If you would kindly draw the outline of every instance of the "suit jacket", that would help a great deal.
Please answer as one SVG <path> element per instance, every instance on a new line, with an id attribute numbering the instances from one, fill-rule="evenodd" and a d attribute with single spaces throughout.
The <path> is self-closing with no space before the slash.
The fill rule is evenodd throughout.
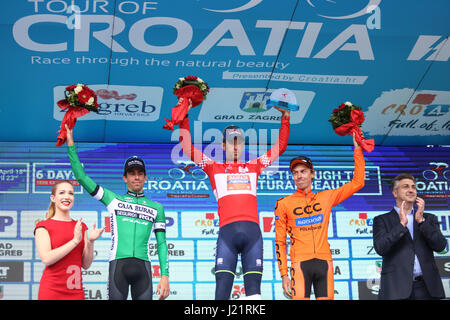
<path id="1" fill-rule="evenodd" d="M 440 276 L 434 258 L 433 251 L 439 252 L 445 249 L 446 245 L 446 240 L 441 231 L 439 225 L 437 218 L 432 214 L 424 213 L 425 221 L 419 225 L 414 219 L 413 225 L 414 231 L 413 233 L 414 239 L 412 238 L 408 228 L 403 226 L 400 222 L 399 215 L 393 208 L 392 211 L 375 217 L 373 224 L 373 239 L 375 251 L 383 258 L 379 292 L 378 299 L 406 299 L 410 296 L 412 291 L 413 277 L 414 255 L 417 255 L 422 270 L 422 274 L 427 288 L 432 297 L 439 298 L 444 298 L 445 294 Z"/>

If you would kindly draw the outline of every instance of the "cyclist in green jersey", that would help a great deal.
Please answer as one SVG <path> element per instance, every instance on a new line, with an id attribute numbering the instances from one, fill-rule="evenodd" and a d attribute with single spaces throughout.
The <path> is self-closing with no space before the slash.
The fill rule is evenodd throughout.
<path id="1" fill-rule="evenodd" d="M 121 196 L 95 183 L 85 172 L 77 154 L 73 138 L 73 133 L 66 124 L 68 153 L 70 162 L 76 179 L 91 196 L 100 201 L 106 206 L 110 215 L 112 244 L 109 261 L 108 298 L 112 300 L 127 300 L 129 288 L 131 287 L 131 295 L 133 300 L 152 300 L 152 278 L 149 249 L 150 238 L 152 230 L 155 232 L 159 262 L 161 271 L 161 279 L 157 287 L 156 293 L 160 295 L 160 300 L 164 299 L 169 295 L 168 262 L 167 257 L 168 253 L 165 232 L 165 216 L 163 206 L 145 197 L 143 190 L 143 185 L 147 179 L 144 161 L 135 155 L 127 160 L 124 166 L 123 180 L 127 184 L 128 192 Z"/>

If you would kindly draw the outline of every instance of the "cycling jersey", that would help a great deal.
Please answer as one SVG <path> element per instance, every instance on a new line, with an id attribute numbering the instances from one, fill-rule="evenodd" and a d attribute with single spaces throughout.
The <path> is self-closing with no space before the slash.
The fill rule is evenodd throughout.
<path id="1" fill-rule="evenodd" d="M 219 227 L 237 221 L 252 221 L 259 224 L 256 193 L 257 193 L 257 180 L 262 171 L 281 155 L 286 149 L 290 130 L 289 117 L 283 117 L 281 121 L 281 127 L 278 139 L 275 145 L 260 157 L 244 163 L 240 162 L 230 162 L 220 163 L 213 160 L 206 156 L 192 145 L 188 118 L 184 119 L 180 126 L 180 140 L 181 146 L 185 154 L 191 158 L 208 176 L 215 196 L 218 203 Z"/>
<path id="2" fill-rule="evenodd" d="M 281 276 L 287 275 L 288 269 L 287 264 L 286 241 L 286 235 L 289 234 L 291 244 L 290 255 L 291 262 L 303 261 L 312 259 L 331 260 L 332 258 L 328 241 L 328 227 L 331 211 L 333 207 L 345 200 L 359 190 L 364 186 L 365 170 L 365 163 L 361 147 L 354 149 L 355 169 L 353 179 L 338 189 L 330 190 L 326 190 L 315 194 L 311 192 L 306 193 L 299 189 L 294 193 L 278 200 L 275 209 L 275 227 L 276 237 L 275 241 L 278 264 Z"/>
<path id="3" fill-rule="evenodd" d="M 101 201 L 107 208 L 110 216 L 112 244 L 110 254 L 109 261 L 126 258 L 134 257 L 146 261 L 150 261 L 149 245 L 151 236 L 152 229 L 154 229 L 157 245 L 158 256 L 162 275 L 168 275 L 167 246 L 165 232 L 165 218 L 164 209 L 162 205 L 149 199 L 142 193 L 136 193 L 129 191 L 124 195 L 120 196 L 113 192 L 96 184 L 85 172 L 81 164 L 76 151 L 76 146 L 68 146 L 68 152 L 69 158 L 75 177 L 87 192 L 97 200 Z"/>

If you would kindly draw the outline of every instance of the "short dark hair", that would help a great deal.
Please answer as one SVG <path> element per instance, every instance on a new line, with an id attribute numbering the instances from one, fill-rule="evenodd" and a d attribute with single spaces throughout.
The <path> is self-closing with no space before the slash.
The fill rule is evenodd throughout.
<path id="1" fill-rule="evenodd" d="M 390 186 L 392 190 L 394 190 L 398 184 L 399 181 L 405 179 L 409 179 L 416 183 L 416 180 L 414 176 L 408 173 L 404 173 L 397 175 L 391 182 Z"/>

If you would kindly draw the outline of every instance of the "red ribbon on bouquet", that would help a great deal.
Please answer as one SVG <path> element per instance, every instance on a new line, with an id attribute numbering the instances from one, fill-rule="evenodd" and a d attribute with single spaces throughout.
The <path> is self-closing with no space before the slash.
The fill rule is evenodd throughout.
<path id="1" fill-rule="evenodd" d="M 65 126 L 66 123 L 70 129 L 73 129 L 76 123 L 77 118 L 89 113 L 89 110 L 82 107 L 76 106 L 71 106 L 69 102 L 65 99 L 57 102 L 57 104 L 62 110 L 68 109 L 65 114 L 61 123 L 60 131 L 58 131 L 59 135 L 58 134 L 56 146 L 60 146 L 64 144 L 66 140 L 67 136 L 67 132 Z"/>
<path id="2" fill-rule="evenodd" d="M 350 113 L 350 122 L 349 122 L 338 127 L 334 130 L 338 135 L 342 136 L 349 135 L 353 135 L 354 132 L 356 141 L 364 151 L 369 152 L 373 151 L 375 144 L 374 139 L 365 139 L 359 126 L 365 121 L 365 118 L 363 112 L 359 110 L 352 110 Z"/>
<path id="3" fill-rule="evenodd" d="M 179 80 L 175 85 L 174 89 L 174 93 L 177 97 L 179 102 L 172 109 L 172 115 L 171 119 L 163 118 L 167 123 L 163 127 L 163 129 L 174 130 L 174 125 L 180 124 L 183 120 L 188 112 L 189 108 L 189 98 L 192 102 L 192 107 L 197 106 L 202 103 L 206 96 L 209 91 L 209 88 L 206 82 L 195 76 L 189 76 L 184 78 L 180 78 Z"/>
<path id="4" fill-rule="evenodd" d="M 67 138 L 67 132 L 65 126 L 67 124 L 70 130 L 74 128 L 78 117 L 80 117 L 92 111 L 98 113 L 98 108 L 97 97 L 94 91 L 82 84 L 74 85 L 66 87 L 66 91 L 65 94 L 66 98 L 58 101 L 57 104 L 62 110 L 67 110 L 61 123 L 60 130 L 58 130 L 58 134 L 56 146 L 60 146 L 64 144 Z"/>
<path id="5" fill-rule="evenodd" d="M 165 129 L 172 130 L 173 132 L 174 125 L 180 124 L 183 120 L 188 112 L 189 108 L 189 98 L 192 102 L 192 108 L 202 103 L 203 99 L 203 94 L 197 86 L 193 85 L 189 85 L 178 89 L 174 94 L 177 95 L 178 99 L 183 98 L 177 105 L 172 108 L 172 116 L 171 120 L 164 118 L 167 122 L 163 127 Z"/>

